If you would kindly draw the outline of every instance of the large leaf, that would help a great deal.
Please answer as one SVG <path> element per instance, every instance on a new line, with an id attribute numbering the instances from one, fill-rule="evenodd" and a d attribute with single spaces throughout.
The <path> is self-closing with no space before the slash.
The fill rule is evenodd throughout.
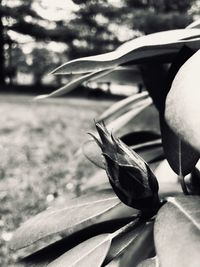
<path id="1" fill-rule="evenodd" d="M 144 224 L 141 220 L 141 223 L 136 227 L 130 227 L 121 234 L 113 238 L 111 246 L 109 251 L 104 262 L 103 266 L 106 265 L 114 259 L 116 259 L 120 257 L 124 254 L 131 243 L 140 235 L 144 228 Z M 134 222 L 133 221 L 133 226 L 138 224 Z M 130 225 L 132 224 L 130 223 L 129 223 Z"/>
<path id="2" fill-rule="evenodd" d="M 11 242 L 11 248 L 16 249 L 22 248 L 27 246 L 43 238 L 52 236 L 56 234 L 61 234 L 65 236 L 68 236 L 74 233 L 94 224 L 116 219 L 122 218 L 126 218 L 135 214 L 137 214 L 137 211 L 133 209 L 131 210 L 126 208 L 112 192 L 108 192 L 103 194 L 96 194 L 89 196 L 85 196 L 72 200 L 69 205 L 60 207 L 56 206 L 48 209 L 25 222 L 16 232 Z"/>
<path id="3" fill-rule="evenodd" d="M 137 237 L 129 246 L 126 253 L 125 252 L 120 263 L 120 267 L 131 267 L 136 266 L 142 261 L 148 258 L 149 257 L 153 256 L 154 252 L 153 230 L 153 229 L 153 224 L 152 222 L 147 224 L 146 225 L 145 227 Z"/>
<path id="4" fill-rule="evenodd" d="M 112 236 L 108 234 L 104 234 L 104 235 L 97 236 L 90 239 L 82 243 L 76 247 L 67 252 L 51 263 L 46 266 L 49 267 L 57 267 L 61 266 L 76 267 L 84 267 L 86 266 L 91 267 L 95 265 L 96 267 L 100 267 L 102 264 L 107 254 L 111 244 L 112 238 Z"/>
<path id="5" fill-rule="evenodd" d="M 190 266 L 195 267 L 199 267 L 200 257 L 200 215 L 199 211 L 200 201 L 200 196 L 182 196 L 184 197 L 169 198 L 168 203 L 163 206 L 160 210 L 156 219 L 154 234 L 155 243 L 158 259 L 159 257 L 160 266 L 165 267 L 178 267 L 176 266 L 186 267 Z"/>
<path id="6" fill-rule="evenodd" d="M 167 97 L 166 102 L 165 117 L 169 125 L 180 137 L 183 140 L 192 146 L 196 150 L 200 153 L 200 141 L 199 137 L 200 129 L 200 118 L 198 115 L 200 112 L 200 89 L 199 91 L 200 78 L 199 71 L 200 67 L 200 50 L 187 60 L 185 64 L 181 67 L 176 76 L 174 80 L 170 91 Z"/>
<path id="7" fill-rule="evenodd" d="M 129 62 L 135 63 L 161 56 L 165 55 L 168 61 L 170 55 L 177 53 L 180 48 L 185 44 L 193 48 L 198 49 L 200 42 L 200 33 L 199 29 L 181 29 L 179 30 L 174 30 L 161 32 L 148 35 L 137 38 L 122 45 L 116 50 L 112 52 L 96 56 L 92 56 L 79 59 L 73 60 L 59 67 L 52 72 L 54 74 L 62 72 L 63 73 L 82 73 L 94 71 L 98 71 L 110 68 L 113 68 L 119 65 Z"/>
<path id="8" fill-rule="evenodd" d="M 126 242 L 131 242 L 138 234 L 142 227 L 137 228 L 139 221 L 137 218 L 136 221 L 131 222 L 127 225 L 123 227 L 115 232 L 111 234 L 103 234 L 89 239 L 68 251 L 46 266 L 48 267 L 69 266 L 73 266 L 73 267 L 77 266 L 81 267 L 90 266 L 100 267 L 113 259 L 113 257 L 117 256 L 124 250 L 124 246 L 126 246 Z M 129 233 L 133 227 L 132 235 L 126 235 L 127 231 Z M 110 245 L 113 241 L 115 244 Z M 107 256 L 108 252 L 110 254 Z"/>
<path id="9" fill-rule="evenodd" d="M 50 245 L 47 245 L 41 249 L 38 249 L 38 242 L 35 249 L 29 247 L 24 251 L 20 251 L 21 257 L 22 259 L 18 262 L 19 266 L 28 267 L 26 266 L 37 267 L 46 267 L 49 263 L 53 261 L 62 255 L 76 246 L 92 237 L 103 233 L 107 233 L 112 232 L 118 229 L 128 222 L 132 221 L 132 217 L 127 219 L 119 220 L 105 222 L 100 224 L 91 226 L 88 228 L 81 231 L 77 232 L 54 243 Z M 121 244 L 123 245 L 123 237 Z"/>
<path id="10" fill-rule="evenodd" d="M 160 122 L 163 144 L 164 150 L 169 163 L 172 168 L 177 174 L 181 175 L 185 175 L 191 172 L 199 158 L 199 154 L 188 144 L 183 140 L 173 131 L 170 128 L 165 120 L 164 116 L 164 112 L 161 112 L 160 118 Z M 163 99 L 165 99 L 168 91 L 170 95 L 173 87 L 170 89 L 172 83 L 177 73 L 181 67 L 194 53 L 194 51 L 186 47 L 183 47 L 178 54 L 175 59 L 169 71 L 167 81 L 167 87 L 166 85 Z M 177 102 L 182 102 L 182 93 L 177 97 Z M 173 112 L 173 118 L 176 120 L 176 116 Z M 190 88 L 185 89 L 190 91 Z"/>
<path id="11" fill-rule="evenodd" d="M 146 65 L 143 69 L 143 74 L 146 85 L 150 95 L 152 96 L 154 103 L 158 109 L 160 114 L 160 125 L 162 136 L 163 146 L 167 160 L 174 171 L 178 174 L 185 175 L 189 173 L 194 167 L 199 157 L 198 153 L 192 148 L 182 140 L 180 140 L 179 136 L 172 131 L 166 122 L 164 117 L 165 103 L 166 97 L 171 87 L 172 82 L 178 71 L 185 61 L 193 55 L 194 51 L 187 47 L 183 47 L 179 52 L 176 57 L 168 72 L 164 69 L 154 64 Z M 182 101 L 181 96 L 181 92 L 174 101 L 174 105 L 176 105 L 175 100 L 177 103 Z M 171 115 L 174 119 L 174 111 L 169 107 Z M 181 125 L 178 126 L 181 127 Z"/>

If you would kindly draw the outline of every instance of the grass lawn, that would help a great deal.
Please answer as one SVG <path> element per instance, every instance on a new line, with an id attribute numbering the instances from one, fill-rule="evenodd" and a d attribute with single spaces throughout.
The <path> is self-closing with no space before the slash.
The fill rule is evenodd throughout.
<path id="1" fill-rule="evenodd" d="M 86 160 L 80 160 L 76 152 L 80 145 L 87 137 L 86 133 L 92 129 L 93 125 L 93 119 L 110 105 L 112 101 L 104 101 L 66 98 L 64 99 L 52 99 L 41 102 L 33 102 L 30 96 L 0 95 L 0 152 L 1 156 L 0 167 L 0 199 L 1 203 L 0 210 L 0 267 L 13 266 L 18 254 L 8 250 L 8 242 L 12 236 L 13 231 L 25 220 L 35 214 L 44 209 L 58 196 L 65 194 L 70 197 L 77 193 L 79 188 L 80 178 L 84 175 L 88 175 L 92 170 L 91 164 Z"/>

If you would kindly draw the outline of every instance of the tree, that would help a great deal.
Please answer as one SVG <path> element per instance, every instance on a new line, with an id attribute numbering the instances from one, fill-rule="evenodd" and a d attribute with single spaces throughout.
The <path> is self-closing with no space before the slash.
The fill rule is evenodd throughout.
<path id="1" fill-rule="evenodd" d="M 50 21 L 43 26 L 43 25 L 46 20 L 37 14 L 32 5 L 34 1 L 30 0 L 29 1 L 21 0 L 15 3 L 12 1 L 5 1 L 1 0 L 0 3 L 0 85 L 5 83 L 6 70 L 5 69 L 5 44 L 11 44 L 16 41 L 10 38 L 8 33 L 11 30 L 15 32 L 31 36 L 37 41 L 48 41 L 52 40 L 67 43 L 76 37 L 76 32 L 68 27 L 62 23 L 58 22 L 50 22 Z"/>
<path id="2" fill-rule="evenodd" d="M 46 74 L 56 66 L 56 65 L 53 59 L 54 59 L 54 56 L 45 48 L 34 48 L 31 55 L 32 60 L 31 60 L 32 62 L 29 67 L 31 69 L 34 76 L 34 83 L 37 85 L 41 85 L 43 76 Z"/>
<path id="3" fill-rule="evenodd" d="M 193 16 L 192 12 L 188 12 L 196 1 L 194 0 L 190 1 L 186 0 L 180 1 L 182 0 L 169 0 L 171 1 L 163 0 L 156 1 L 154 0 L 149 0 L 145 1 L 137 0 L 132 1 L 130 0 L 124 0 L 127 6 L 129 11 L 128 16 L 124 13 L 124 19 L 127 24 L 131 25 L 132 28 L 141 31 L 145 34 L 166 30 L 174 29 L 179 28 L 184 28 L 193 21 Z"/>
<path id="4" fill-rule="evenodd" d="M 6 44 L 11 44 L 14 40 L 11 39 L 8 34 L 10 30 L 22 34 L 32 36 L 37 41 L 42 41 L 46 42 L 51 41 L 62 42 L 68 45 L 67 55 L 70 59 L 81 56 L 92 55 L 113 50 L 121 43 L 136 36 L 136 32 L 140 31 L 145 34 L 158 31 L 185 27 L 192 19 L 192 12 L 188 12 L 192 5 L 196 3 L 196 0 L 189 1 L 187 0 L 180 1 L 170 0 L 171 1 L 163 0 L 158 1 L 152 0 L 145 1 L 139 0 L 125 0 L 120 4 L 107 0 L 94 1 L 90 0 L 85 1 L 81 0 L 72 0 L 78 6 L 78 10 L 74 12 L 74 15 L 72 20 L 48 21 L 40 16 L 34 8 L 34 0 L 20 0 L 16 2 L 11 0 L 0 0 L 0 84 L 4 84 L 6 75 L 5 64 L 5 53 L 4 49 Z M 122 29 L 123 41 L 120 35 L 120 29 Z M 131 34 L 127 35 L 128 30 Z"/>

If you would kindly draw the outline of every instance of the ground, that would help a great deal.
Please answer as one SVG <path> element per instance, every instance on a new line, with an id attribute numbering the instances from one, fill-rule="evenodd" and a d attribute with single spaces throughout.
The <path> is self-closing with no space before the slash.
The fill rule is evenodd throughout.
<path id="1" fill-rule="evenodd" d="M 0 199 L 1 203 L 0 210 L 0 267 L 13 266 L 18 254 L 9 250 L 8 245 L 14 231 L 23 221 L 47 207 L 58 196 L 64 194 L 70 197 L 75 194 L 79 193 L 79 185 L 81 176 L 91 173 L 92 166 L 87 167 L 88 162 L 79 160 L 79 153 L 75 153 L 79 147 L 87 137 L 87 132 L 91 130 L 94 124 L 93 119 L 110 105 L 112 101 L 107 101 L 65 98 L 59 99 L 52 99 L 41 102 L 34 102 L 31 96 L 0 95 L 0 152 L 1 156 L 0 167 Z"/>

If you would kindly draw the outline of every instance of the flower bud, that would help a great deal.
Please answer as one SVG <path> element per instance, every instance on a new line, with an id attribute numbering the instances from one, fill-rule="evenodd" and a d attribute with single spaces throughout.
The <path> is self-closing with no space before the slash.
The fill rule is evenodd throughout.
<path id="1" fill-rule="evenodd" d="M 100 141 L 95 138 L 102 151 L 102 155 L 104 156 L 105 160 L 105 166 L 108 177 L 111 185 L 113 189 L 121 201 L 127 205 L 140 210 L 145 211 L 150 211 L 158 208 L 160 202 L 158 195 L 158 183 L 156 178 L 147 163 L 135 152 L 123 143 L 120 139 L 116 138 L 111 134 L 107 130 L 103 123 L 97 123 L 96 126 L 100 139 Z"/>

